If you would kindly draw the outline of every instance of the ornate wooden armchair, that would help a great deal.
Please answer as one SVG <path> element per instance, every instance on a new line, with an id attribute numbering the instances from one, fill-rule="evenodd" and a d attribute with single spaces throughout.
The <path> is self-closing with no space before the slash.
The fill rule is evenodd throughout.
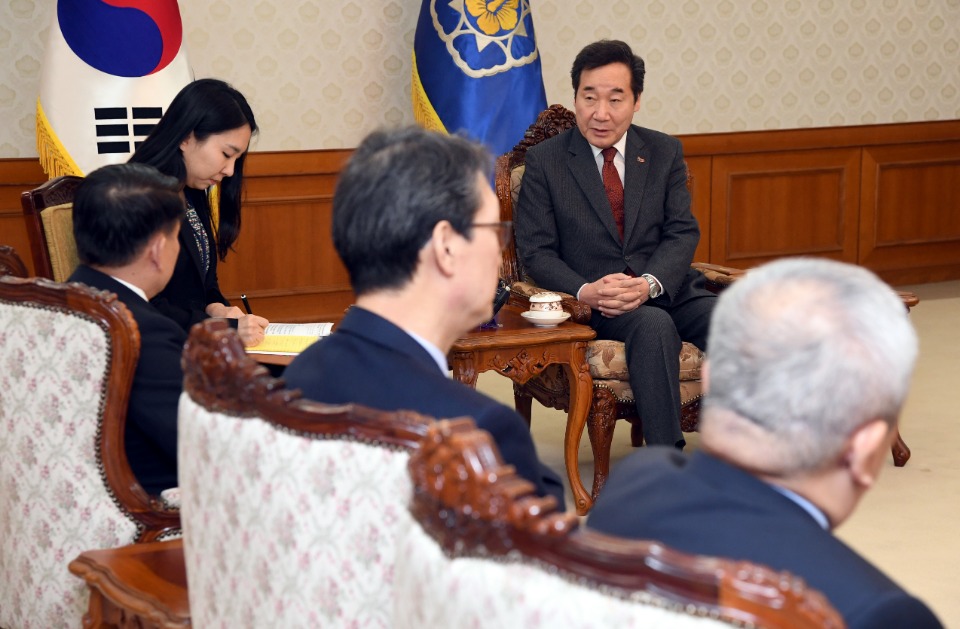
<path id="1" fill-rule="evenodd" d="M 177 532 L 180 514 L 166 509 L 143 491 L 133 474 L 124 454 L 124 431 L 129 394 L 140 347 L 139 331 L 127 308 L 112 295 L 75 284 L 66 285 L 39 278 L 0 277 L 0 576 L 0 627 L 79 626 L 88 600 L 84 584 L 69 574 L 66 564 L 82 551 L 152 540 Z"/>
<path id="2" fill-rule="evenodd" d="M 180 406 L 179 444 L 181 507 L 191 615 L 194 626 L 382 626 L 392 625 L 395 545 L 402 527 L 409 519 L 410 482 L 406 467 L 410 454 L 432 421 L 411 412 L 387 413 L 352 405 L 330 406 L 299 399 L 299 391 L 287 389 L 245 353 L 238 336 L 221 320 L 208 320 L 194 327 L 184 351 L 185 384 Z"/>
<path id="3" fill-rule="evenodd" d="M 809 588 L 800 579 L 750 563 L 680 553 L 653 542 L 627 540 L 580 529 L 573 513 L 560 513 L 533 493 L 533 486 L 502 463 L 488 433 L 476 430 L 470 420 L 437 421 L 409 462 L 413 482 L 412 523 L 401 544 L 397 560 L 397 627 L 621 627 L 708 628 L 734 625 L 785 629 L 843 627 L 842 618 L 820 593 Z"/>
<path id="4" fill-rule="evenodd" d="M 26 278 L 28 275 L 26 267 L 22 260 L 12 247 L 5 245 L 0 245 L 0 276 L 8 275 L 13 277 Z"/>
<path id="5" fill-rule="evenodd" d="M 77 187 L 83 178 L 74 176 L 62 176 L 50 180 L 33 190 L 22 192 L 21 199 L 25 221 L 33 258 L 36 275 L 62 282 L 68 278 L 78 264 L 78 260 L 72 225 L 72 204 Z"/>
<path id="6" fill-rule="evenodd" d="M 595 340 L 588 343 L 587 357 L 594 384 L 594 393 L 587 424 L 594 460 L 593 499 L 598 495 L 608 475 L 610 450 L 616 419 L 626 419 L 631 422 L 631 438 L 634 446 L 643 445 L 642 425 L 629 383 L 623 342 L 608 340 Z M 524 171 L 526 151 L 531 147 L 576 125 L 574 113 L 559 105 L 553 105 L 542 112 L 513 150 L 497 159 L 495 172 L 496 188 L 501 210 L 501 220 L 512 222 Z M 569 387 L 558 366 L 547 366 L 539 376 L 522 385 L 513 385 L 517 411 L 530 422 L 532 398 L 546 406 L 566 411 L 569 407 Z M 680 359 L 681 427 L 684 432 L 697 431 L 701 397 L 700 371 L 704 354 L 692 344 L 683 343 Z M 531 295 L 544 290 L 538 287 L 525 272 L 518 256 L 515 242 L 511 241 L 503 256 L 501 275 L 511 286 L 511 303 L 527 310 Z M 705 263 L 693 263 L 693 267 L 703 273 L 708 289 L 718 294 L 746 271 Z M 570 313 L 572 321 L 589 325 L 591 313 L 589 306 L 570 295 L 562 294 L 564 310 Z M 899 435 L 893 447 L 894 462 L 898 467 L 905 464 L 911 453 Z M 901 296 L 908 310 L 919 301 L 912 293 L 900 292 Z"/>

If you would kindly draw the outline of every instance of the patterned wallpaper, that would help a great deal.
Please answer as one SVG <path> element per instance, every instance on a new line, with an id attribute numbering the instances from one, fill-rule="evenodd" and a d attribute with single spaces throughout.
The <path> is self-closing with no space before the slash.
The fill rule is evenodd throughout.
<path id="1" fill-rule="evenodd" d="M 677 134 L 898 122 L 960 118 L 960 0 L 651 0 L 531 0 L 549 103 L 573 104 L 568 72 L 573 55 L 582 45 L 603 37 L 627 40 L 647 61 L 647 82 L 637 123 Z M 227 0 L 182 0 L 187 49 L 197 77 L 218 76 L 235 84 L 251 101 L 262 129 L 254 150 L 283 150 L 354 147 L 372 127 L 410 123 L 410 52 L 421 0 L 306 0 L 235 2 Z M 0 11 L 0 158 L 35 156 L 33 119 L 46 33 L 53 14 L 54 0 L 6 0 Z"/>

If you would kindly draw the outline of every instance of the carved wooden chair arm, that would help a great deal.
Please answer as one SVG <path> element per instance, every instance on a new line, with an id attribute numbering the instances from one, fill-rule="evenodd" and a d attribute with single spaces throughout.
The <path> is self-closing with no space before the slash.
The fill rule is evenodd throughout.
<path id="1" fill-rule="evenodd" d="M 562 300 L 561 304 L 564 311 L 570 313 L 572 321 L 584 325 L 589 324 L 592 312 L 590 307 L 583 302 L 579 301 L 572 295 L 558 291 L 551 291 L 537 286 L 531 282 L 519 281 L 511 285 L 510 303 L 515 306 L 524 310 L 529 309 L 529 300 L 530 296 L 541 293 L 550 292 L 560 295 Z"/>
<path id="2" fill-rule="evenodd" d="M 691 266 L 703 274 L 706 281 L 708 290 L 718 293 L 730 285 L 738 278 L 745 274 L 746 270 L 708 263 L 694 262 Z"/>
<path id="3" fill-rule="evenodd" d="M 907 291 L 896 291 L 898 295 L 903 302 L 908 311 L 919 303 L 919 297 L 915 293 Z"/>
<path id="4" fill-rule="evenodd" d="M 691 266 L 701 272 L 705 277 L 708 289 L 715 293 L 719 292 L 730 285 L 745 274 L 746 270 L 708 263 L 694 262 Z M 898 295 L 903 302 L 908 311 L 914 307 L 919 303 L 919 298 L 915 293 L 907 291 L 896 291 Z"/>

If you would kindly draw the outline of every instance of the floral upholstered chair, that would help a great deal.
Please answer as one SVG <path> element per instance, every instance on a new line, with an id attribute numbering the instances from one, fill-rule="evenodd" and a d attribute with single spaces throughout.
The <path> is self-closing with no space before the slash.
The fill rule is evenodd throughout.
<path id="1" fill-rule="evenodd" d="M 587 427 L 594 458 L 594 476 L 592 498 L 596 499 L 608 475 L 610 450 L 616 419 L 627 419 L 630 423 L 633 446 L 643 445 L 642 419 L 637 412 L 634 395 L 629 383 L 624 343 L 611 340 L 595 340 L 588 343 L 587 358 L 593 383 L 593 397 L 587 420 Z M 502 221 L 513 221 L 524 172 L 526 152 L 532 147 L 575 126 L 575 114 L 560 105 L 553 105 L 542 112 L 513 150 L 497 158 L 495 176 Z M 567 411 L 569 407 L 569 387 L 559 365 L 548 365 L 538 377 L 514 386 L 516 408 L 529 422 L 532 398 L 546 406 Z M 697 431 L 702 393 L 700 376 L 704 355 L 695 345 L 682 343 L 680 358 L 681 429 L 685 432 Z M 524 244 L 512 241 L 502 256 L 501 276 L 511 287 L 511 303 L 525 310 L 529 307 L 529 296 L 546 290 L 537 286 L 524 270 L 517 252 Z M 746 271 L 696 261 L 692 266 L 703 274 L 707 289 L 718 294 Z M 563 306 L 575 323 L 590 324 L 591 307 L 562 292 Z M 899 435 L 893 450 L 895 465 L 902 466 L 911 454 Z M 919 301 L 913 293 L 900 293 L 908 309 Z M 578 512 L 584 515 L 591 504 L 577 504 Z M 691 187 L 693 183 L 688 171 L 687 186 Z"/>
<path id="2" fill-rule="evenodd" d="M 140 346 L 139 333 L 131 314 L 113 295 L 77 285 L 58 284 L 45 279 L 24 279 L 0 276 L 0 626 L 12 629 L 80 627 L 88 599 L 85 584 L 68 572 L 67 564 L 81 552 L 150 540 L 174 533 L 179 526 L 179 513 L 166 510 L 137 484 L 124 454 L 123 439 L 128 398 Z"/>
<path id="3" fill-rule="evenodd" d="M 72 229 L 72 207 L 74 194 L 83 178 L 74 176 L 62 176 L 50 180 L 33 190 L 22 192 L 21 200 L 27 232 L 30 242 L 36 276 L 64 282 L 78 265 L 78 257 Z"/>
<path id="4" fill-rule="evenodd" d="M 579 529 L 575 515 L 556 513 L 555 508 L 533 494 L 533 485 L 503 465 L 488 433 L 476 430 L 470 420 L 438 421 L 409 461 L 414 497 L 410 507 L 414 518 L 400 544 L 396 570 L 396 627 L 602 628 L 615 627 L 690 629 L 743 626 L 790 629 L 843 627 L 842 618 L 823 596 L 792 575 L 745 562 L 683 554 L 652 542 L 628 540 Z"/>
<path id="5" fill-rule="evenodd" d="M 299 399 L 299 392 L 288 390 L 245 354 L 238 335 L 221 321 L 209 320 L 193 328 L 184 352 L 185 386 L 180 405 L 179 429 L 180 491 L 191 614 L 194 627 L 388 627 L 392 625 L 395 545 L 401 528 L 409 519 L 410 480 L 406 470 L 409 455 L 432 421 L 413 413 L 386 413 L 355 406 L 328 406 Z"/>

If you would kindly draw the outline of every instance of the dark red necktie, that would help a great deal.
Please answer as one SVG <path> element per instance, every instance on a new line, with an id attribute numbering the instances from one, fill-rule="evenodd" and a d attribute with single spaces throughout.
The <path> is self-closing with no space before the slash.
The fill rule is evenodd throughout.
<path id="1" fill-rule="evenodd" d="M 609 147 L 601 151 L 604 159 L 604 163 L 602 169 L 602 175 L 603 183 L 612 211 L 613 215 L 621 240 L 623 239 L 624 231 L 624 196 L 623 185 L 614 163 L 614 159 L 618 150 L 614 147 Z"/>

